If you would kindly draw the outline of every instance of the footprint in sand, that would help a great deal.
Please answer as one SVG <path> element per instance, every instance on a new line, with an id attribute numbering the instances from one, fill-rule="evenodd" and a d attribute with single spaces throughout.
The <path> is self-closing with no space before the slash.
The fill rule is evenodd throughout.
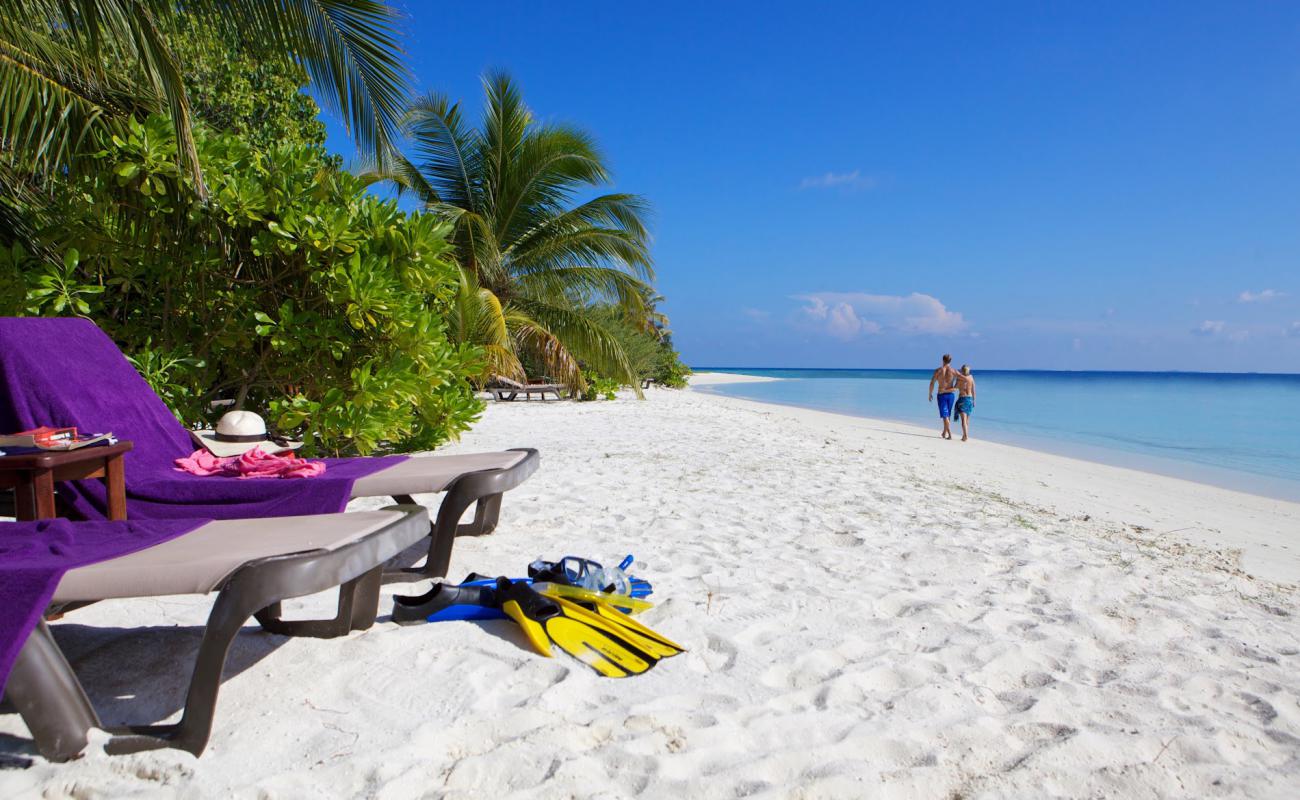
<path id="1" fill-rule="evenodd" d="M 996 695 L 999 701 L 1002 702 L 1008 713 L 1022 713 L 1030 709 L 1037 704 L 1037 698 L 1026 692 L 1014 691 L 1000 692 Z"/>
<path id="2" fill-rule="evenodd" d="M 710 672 L 726 672 L 732 669 L 738 657 L 738 648 L 728 640 L 713 634 L 708 634 L 704 650 L 698 651 L 698 657 L 702 659 Z"/>

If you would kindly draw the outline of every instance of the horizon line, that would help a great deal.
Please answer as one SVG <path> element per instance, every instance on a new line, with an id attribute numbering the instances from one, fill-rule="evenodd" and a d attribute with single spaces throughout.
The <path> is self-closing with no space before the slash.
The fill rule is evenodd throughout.
<path id="1" fill-rule="evenodd" d="M 1300 373 L 1251 371 L 1237 372 L 1225 371 L 1175 370 L 1133 370 L 1111 369 L 1078 370 L 1039 368 L 982 368 L 977 372 L 1037 372 L 1083 374 L 1183 375 L 1226 375 L 1288 377 L 1300 378 Z M 752 370 L 823 371 L 926 371 L 931 367 L 768 367 L 746 366 L 700 366 L 688 365 L 693 372 L 706 372 L 714 370 Z"/>

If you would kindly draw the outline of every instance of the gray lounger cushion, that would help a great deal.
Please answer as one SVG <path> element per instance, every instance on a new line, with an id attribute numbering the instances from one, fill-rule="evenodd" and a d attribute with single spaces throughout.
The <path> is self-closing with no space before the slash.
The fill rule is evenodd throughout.
<path id="1" fill-rule="evenodd" d="M 481 470 L 513 467 L 529 454 L 523 451 L 501 451 L 460 455 L 421 457 L 412 457 L 383 470 L 357 479 L 353 486 L 352 498 L 432 493 L 442 491 L 456 478 L 466 473 Z"/>
<path id="2" fill-rule="evenodd" d="M 401 518 L 401 511 L 384 510 L 326 515 L 213 521 L 183 536 L 128 555 L 68 571 L 61 580 L 52 603 L 180 594 L 205 594 L 218 589 L 232 572 L 247 562 L 274 555 L 315 550 L 333 550 L 359 539 Z"/>

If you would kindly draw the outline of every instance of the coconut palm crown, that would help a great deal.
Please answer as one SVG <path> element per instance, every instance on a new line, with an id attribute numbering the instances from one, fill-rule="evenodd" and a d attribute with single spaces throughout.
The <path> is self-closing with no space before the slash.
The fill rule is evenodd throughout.
<path id="1" fill-rule="evenodd" d="M 189 15 L 198 25 L 227 27 L 247 43 L 257 43 L 268 57 L 295 61 L 305 69 L 320 101 L 340 116 L 359 145 L 385 151 L 397 130 L 408 81 L 397 37 L 397 13 L 383 0 L 37 0 L 0 0 L 0 187 L 10 191 L 27 176 L 57 174 L 75 164 L 96 129 L 112 132 L 129 118 L 155 111 L 167 111 L 175 127 L 180 161 L 203 193 L 192 132 L 192 118 L 179 67 L 166 39 L 178 15 Z M 126 67 L 121 72 L 107 67 L 108 63 Z"/>
<path id="2" fill-rule="evenodd" d="M 521 377 L 523 361 L 541 365 L 555 378 L 575 388 L 583 388 L 582 366 L 637 386 L 621 345 L 591 310 L 595 304 L 614 304 L 640 324 L 649 324 L 645 302 L 653 276 L 645 200 L 635 194 L 609 193 L 579 200 L 611 179 L 605 160 L 590 136 L 573 125 L 536 121 L 509 75 L 495 72 L 484 77 L 486 100 L 481 126 L 475 129 L 466 124 L 458 104 L 436 92 L 413 101 L 404 120 L 411 158 L 394 153 L 376 174 L 418 194 L 428 210 L 453 222 L 456 254 L 464 276 L 451 335 L 484 347 L 490 359 L 488 371 Z"/>

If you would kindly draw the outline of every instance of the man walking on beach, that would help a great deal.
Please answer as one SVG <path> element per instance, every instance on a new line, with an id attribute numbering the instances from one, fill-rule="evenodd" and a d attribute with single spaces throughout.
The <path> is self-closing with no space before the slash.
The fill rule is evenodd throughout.
<path id="1" fill-rule="evenodd" d="M 967 441 L 969 437 L 969 418 L 974 409 L 976 388 L 974 379 L 968 365 L 963 365 L 956 378 L 956 385 L 959 395 L 954 410 L 954 416 L 959 416 L 963 432 L 962 441 Z"/>
<path id="2" fill-rule="evenodd" d="M 957 372 L 951 366 L 951 354 L 944 354 L 942 358 L 942 365 L 933 372 L 929 387 L 929 401 L 933 401 L 936 382 L 939 388 L 938 405 L 939 414 L 943 422 L 942 438 L 951 439 L 950 419 L 957 396 L 956 384 L 957 378 Z"/>

